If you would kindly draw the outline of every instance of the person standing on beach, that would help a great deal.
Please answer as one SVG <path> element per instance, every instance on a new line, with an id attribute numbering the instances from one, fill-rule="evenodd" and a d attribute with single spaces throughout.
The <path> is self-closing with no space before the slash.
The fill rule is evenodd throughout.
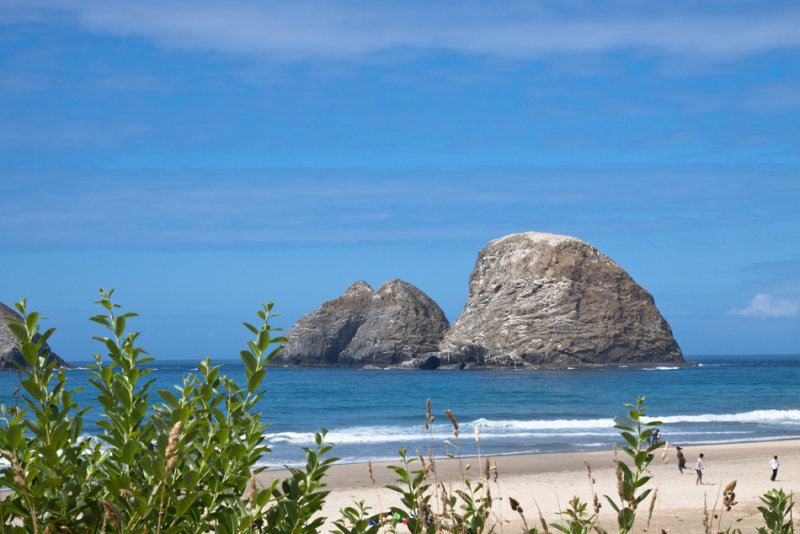
<path id="1" fill-rule="evenodd" d="M 704 469 L 703 462 L 704 454 L 701 453 L 696 461 L 696 468 L 697 476 L 696 485 L 703 485 L 702 478 L 703 474 L 702 473 L 703 467 Z"/>
<path id="2" fill-rule="evenodd" d="M 686 459 L 682 451 L 682 447 L 676 446 L 677 455 L 678 463 L 678 468 L 681 475 L 686 466 Z"/>
<path id="3" fill-rule="evenodd" d="M 779 465 L 778 457 L 774 456 L 772 460 L 770 462 L 770 468 L 772 469 L 772 473 L 771 480 L 775 482 Z"/>

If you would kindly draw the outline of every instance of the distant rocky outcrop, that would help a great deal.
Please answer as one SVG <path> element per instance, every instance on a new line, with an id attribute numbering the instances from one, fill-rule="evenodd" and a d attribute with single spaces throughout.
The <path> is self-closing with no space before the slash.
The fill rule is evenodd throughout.
<path id="1" fill-rule="evenodd" d="M 442 363 L 461 367 L 504 366 L 572 366 L 659 363 L 685 363 L 669 326 L 656 307 L 652 296 L 612 260 L 590 245 L 574 237 L 533 232 L 509 235 L 492 241 L 480 252 L 470 279 L 468 299 L 461 313 L 439 346 Z"/>
<path id="2" fill-rule="evenodd" d="M 435 352 L 449 324 L 444 314 L 437 304 L 418 288 L 402 280 L 395 279 L 385 282 L 375 293 L 366 282 L 356 282 L 339 297 L 324 303 L 316 310 L 300 318 L 287 335 L 287 342 L 273 363 L 307 366 L 339 365 L 344 366 L 389 366 L 424 367 L 428 358 L 425 353 Z"/>
<path id="3" fill-rule="evenodd" d="M 7 322 L 7 317 L 14 317 L 22 321 L 22 317 L 14 310 L 0 302 L 0 371 L 7 371 L 11 370 L 15 371 L 19 368 L 12 362 L 16 362 L 26 367 L 26 363 L 21 352 L 16 345 L 18 340 L 15 334 L 6 326 Z M 50 358 L 56 360 L 58 366 L 70 367 L 63 360 L 54 353 L 50 352 Z M 46 342 L 44 346 L 48 351 L 50 349 Z"/>

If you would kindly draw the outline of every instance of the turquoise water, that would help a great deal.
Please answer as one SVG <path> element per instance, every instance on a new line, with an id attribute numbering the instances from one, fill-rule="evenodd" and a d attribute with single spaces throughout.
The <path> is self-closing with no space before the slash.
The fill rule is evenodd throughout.
<path id="1" fill-rule="evenodd" d="M 451 408 L 460 423 L 462 453 L 469 455 L 477 452 L 473 426 L 479 426 L 481 453 L 490 455 L 518 453 L 603 449 L 619 442 L 613 420 L 625 414 L 624 402 L 634 402 L 638 394 L 647 397 L 648 415 L 662 421 L 662 439 L 681 445 L 794 438 L 800 438 L 800 356 L 770 357 L 695 357 L 702 365 L 690 367 L 625 368 L 584 370 L 402 371 L 363 371 L 355 369 L 270 369 L 264 384 L 267 392 L 259 408 L 265 421 L 271 423 L 267 436 L 273 452 L 261 460 L 270 467 L 303 462 L 302 446 L 313 446 L 313 432 L 326 428 L 336 456 L 346 462 L 393 459 L 400 447 L 425 450 L 432 444 L 435 454 L 444 455 L 444 439 L 454 442 L 451 423 L 443 411 Z M 153 361 L 156 389 L 169 389 L 195 368 L 191 361 Z M 85 368 L 67 372 L 74 385 L 87 388 L 74 397 L 83 406 L 97 404 Z M 0 378 L 0 402 L 10 404 L 17 385 L 16 373 L 1 373 Z M 244 383 L 243 366 L 237 361 L 220 361 L 222 372 Z M 423 426 L 427 399 L 430 398 L 436 420 L 430 433 Z M 95 433 L 100 410 L 94 407 L 87 416 L 86 433 Z"/>

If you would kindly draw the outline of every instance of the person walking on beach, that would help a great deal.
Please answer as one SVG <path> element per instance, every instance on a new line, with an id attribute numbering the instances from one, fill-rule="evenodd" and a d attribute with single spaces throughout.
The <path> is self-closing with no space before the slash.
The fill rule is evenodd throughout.
<path id="1" fill-rule="evenodd" d="M 676 446 L 678 464 L 678 468 L 681 475 L 686 466 L 686 459 L 682 451 L 682 447 Z"/>
<path id="2" fill-rule="evenodd" d="M 777 473 L 779 465 L 778 457 L 774 456 L 772 460 L 770 462 L 770 468 L 772 469 L 772 473 L 771 480 L 774 481 L 776 480 Z"/>
<path id="3" fill-rule="evenodd" d="M 697 474 L 696 485 L 703 485 L 702 478 L 703 474 L 702 471 L 704 467 L 703 462 L 704 454 L 701 453 L 696 461 L 696 470 Z"/>

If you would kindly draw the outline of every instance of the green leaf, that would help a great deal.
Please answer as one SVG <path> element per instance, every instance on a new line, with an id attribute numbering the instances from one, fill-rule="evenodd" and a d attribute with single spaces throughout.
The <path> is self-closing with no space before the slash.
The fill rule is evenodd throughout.
<path id="1" fill-rule="evenodd" d="M 249 376 L 254 372 L 257 366 L 257 361 L 255 356 L 251 352 L 242 350 L 244 351 L 240 351 L 240 356 L 243 363 L 245 365 L 246 373 Z"/>
<path id="2" fill-rule="evenodd" d="M 139 445 L 136 441 L 130 440 L 124 443 L 122 448 L 121 455 L 122 460 L 125 464 L 129 465 L 133 464 L 135 455 L 139 450 Z"/>
<path id="3" fill-rule="evenodd" d="M 27 332 L 25 328 L 16 322 L 9 321 L 6 323 L 6 327 L 20 340 L 27 340 L 28 338 Z"/>
<path id="4" fill-rule="evenodd" d="M 268 330 L 263 330 L 258 333 L 256 343 L 259 349 L 263 352 L 267 348 L 270 343 L 270 336 Z"/>
<path id="5" fill-rule="evenodd" d="M 33 312 L 25 318 L 25 323 L 28 331 L 31 332 L 35 329 L 39 316 L 38 312 Z"/>
<path id="6" fill-rule="evenodd" d="M 121 337 L 125 330 L 126 322 L 124 317 L 117 317 L 114 321 L 114 332 L 117 337 Z"/>
<path id="7" fill-rule="evenodd" d="M 11 449 L 15 449 L 19 448 L 22 438 L 24 434 L 24 427 L 18 424 L 17 425 L 9 426 L 7 430 L 6 438 Z"/>
<path id="8" fill-rule="evenodd" d="M 250 324 L 246 322 L 241 323 L 256 336 L 259 332 L 259 331 L 257 328 Z"/>
<path id="9" fill-rule="evenodd" d="M 632 448 L 636 448 L 638 445 L 638 441 L 631 433 L 627 432 L 621 432 L 620 434 L 625 440 Z"/>
<path id="10" fill-rule="evenodd" d="M 174 408 L 178 407 L 180 403 L 176 396 L 168 390 L 158 390 L 157 393 L 164 401 Z"/>
<path id="11" fill-rule="evenodd" d="M 98 323 L 107 327 L 107 328 L 111 328 L 111 325 L 107 317 L 108 316 L 101 315 L 97 315 L 92 317 L 91 316 L 90 320 Z"/>
<path id="12" fill-rule="evenodd" d="M 263 380 L 266 374 L 267 370 L 265 369 L 260 369 L 253 374 L 248 381 L 248 389 L 250 393 L 253 393 L 259 386 Z"/>

